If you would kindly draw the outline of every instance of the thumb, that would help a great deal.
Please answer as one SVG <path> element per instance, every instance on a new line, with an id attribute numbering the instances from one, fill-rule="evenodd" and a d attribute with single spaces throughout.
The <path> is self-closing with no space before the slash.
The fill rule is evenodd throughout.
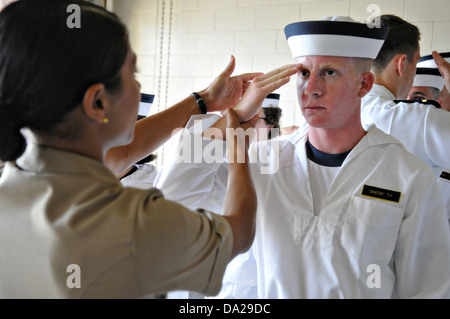
<path id="1" fill-rule="evenodd" d="M 234 71 L 236 62 L 235 59 L 236 58 L 232 55 L 231 54 L 231 59 L 229 63 L 225 69 L 221 74 L 227 77 L 231 76 L 231 75 Z"/>

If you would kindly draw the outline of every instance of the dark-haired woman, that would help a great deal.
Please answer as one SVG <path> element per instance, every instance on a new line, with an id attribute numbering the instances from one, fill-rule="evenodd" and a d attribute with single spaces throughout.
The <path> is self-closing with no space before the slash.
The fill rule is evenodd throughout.
<path id="1" fill-rule="evenodd" d="M 190 96 L 174 106 L 135 125 L 140 94 L 140 84 L 135 80 L 136 56 L 130 48 L 126 29 L 115 15 L 85 1 L 45 0 L 21 0 L 6 7 L 0 13 L 0 160 L 7 161 L 0 182 L 0 298 L 137 298 L 151 294 L 161 294 L 174 289 L 183 289 L 212 294 L 219 292 L 222 275 L 229 260 L 249 247 L 254 236 L 255 192 L 246 163 L 230 163 L 230 185 L 223 217 L 204 211 L 192 211 L 165 199 L 160 191 L 124 188 L 105 162 L 115 171 L 120 172 L 153 151 L 167 139 L 174 128 L 183 126 L 191 114 L 200 113 L 196 99 Z M 230 64 L 207 89 L 199 92 L 209 111 L 218 111 L 234 105 L 246 90 L 240 104 L 260 104 L 266 94 L 286 83 L 297 70 L 290 66 L 264 75 L 252 73 L 230 78 L 234 65 L 233 58 Z M 70 28 L 67 22 L 69 5 L 80 7 L 81 28 Z M 239 127 L 239 122 L 231 109 L 228 115 L 229 127 Z M 233 144 L 237 154 L 242 151 L 242 141 Z"/>

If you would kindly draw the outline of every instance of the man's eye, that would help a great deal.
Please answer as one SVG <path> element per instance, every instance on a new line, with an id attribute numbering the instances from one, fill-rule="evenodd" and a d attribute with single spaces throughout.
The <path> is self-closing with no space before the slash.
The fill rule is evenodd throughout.
<path id="1" fill-rule="evenodd" d="M 301 70 L 300 73 L 300 74 L 302 77 L 306 77 L 309 76 L 309 72 L 305 70 Z"/>
<path id="2" fill-rule="evenodd" d="M 325 73 L 325 75 L 330 76 L 334 75 L 337 73 L 335 71 L 331 70 L 326 70 Z"/>

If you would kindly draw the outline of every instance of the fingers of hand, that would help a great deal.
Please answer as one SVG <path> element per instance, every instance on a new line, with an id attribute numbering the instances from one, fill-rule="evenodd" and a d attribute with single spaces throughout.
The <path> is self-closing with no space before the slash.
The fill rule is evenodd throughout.
<path id="1" fill-rule="evenodd" d="M 265 74 L 260 72 L 256 72 L 254 73 L 247 73 L 236 76 L 231 79 L 238 79 L 245 83 L 254 79 L 257 77 L 262 76 Z"/>
<path id="2" fill-rule="evenodd" d="M 437 64 L 442 64 L 445 60 L 439 55 L 437 51 L 433 51 L 432 54 L 433 59 L 434 59 Z"/>
<path id="3" fill-rule="evenodd" d="M 257 78 L 258 81 L 261 86 L 265 86 L 269 85 L 272 87 L 279 87 L 289 82 L 289 77 L 297 73 L 299 69 L 299 65 L 295 64 L 290 64 L 292 65 L 287 65 L 277 69 L 271 71 L 262 76 Z"/>
<path id="4" fill-rule="evenodd" d="M 245 92 L 248 88 L 250 86 L 250 82 L 247 82 L 243 84 L 243 93 L 245 93 Z"/>
<path id="5" fill-rule="evenodd" d="M 266 74 L 270 76 L 273 77 L 274 77 L 277 79 L 291 76 L 297 73 L 300 68 L 300 65 L 298 64 L 289 64 L 291 65 L 286 65 L 280 68 L 271 71 Z"/>
<path id="6" fill-rule="evenodd" d="M 438 54 L 437 51 L 433 51 L 432 54 L 433 58 L 437 65 L 439 71 L 444 78 L 444 79 L 449 76 L 450 76 L 450 63 L 449 63 Z"/>

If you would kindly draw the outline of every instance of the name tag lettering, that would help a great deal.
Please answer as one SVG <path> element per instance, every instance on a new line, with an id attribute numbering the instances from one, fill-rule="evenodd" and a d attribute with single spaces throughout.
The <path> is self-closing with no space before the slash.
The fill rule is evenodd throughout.
<path id="1" fill-rule="evenodd" d="M 401 192 L 385 189 L 372 186 L 368 185 L 364 185 L 363 188 L 361 195 L 364 196 L 392 202 L 397 203 L 399 203 L 401 195 Z"/>

